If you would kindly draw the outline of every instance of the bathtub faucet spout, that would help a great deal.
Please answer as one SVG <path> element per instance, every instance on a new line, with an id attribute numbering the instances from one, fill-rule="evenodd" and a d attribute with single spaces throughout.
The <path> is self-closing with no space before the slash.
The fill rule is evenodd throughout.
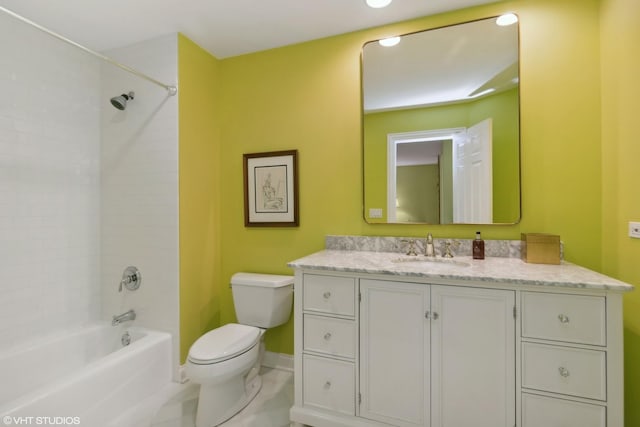
<path id="1" fill-rule="evenodd" d="M 112 319 L 112 326 L 115 326 L 125 321 L 131 320 L 135 320 L 136 318 L 136 314 L 134 310 L 130 310 L 120 315 L 114 315 Z"/>

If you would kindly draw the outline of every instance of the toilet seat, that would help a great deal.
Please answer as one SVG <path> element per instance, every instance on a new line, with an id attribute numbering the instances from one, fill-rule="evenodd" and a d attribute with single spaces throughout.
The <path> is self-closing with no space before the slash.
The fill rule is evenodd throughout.
<path id="1" fill-rule="evenodd" d="M 202 365 L 215 364 L 235 357 L 249 350 L 259 342 L 260 336 L 260 329 L 256 327 L 231 323 L 208 332 L 202 336 L 192 345 L 187 359 L 192 363 Z"/>

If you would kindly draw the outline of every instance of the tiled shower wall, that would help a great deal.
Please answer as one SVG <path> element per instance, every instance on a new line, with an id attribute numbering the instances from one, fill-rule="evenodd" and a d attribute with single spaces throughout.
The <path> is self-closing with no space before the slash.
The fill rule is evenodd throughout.
<path id="1" fill-rule="evenodd" d="M 105 101 L 121 93 L 135 92 L 135 98 L 127 103 L 126 111 L 119 111 L 107 104 L 102 111 L 101 187 L 102 201 L 101 241 L 102 299 L 103 318 L 109 321 L 112 315 L 134 309 L 137 314 L 136 325 L 169 332 L 173 335 L 174 367 L 178 366 L 179 355 L 178 184 L 178 96 L 169 97 L 165 89 L 105 63 L 102 68 L 102 94 Z M 173 34 L 108 52 L 107 55 L 167 84 L 177 84 L 177 35 Z M 136 266 L 142 273 L 142 284 L 138 290 L 117 292 L 123 271 L 128 266 Z"/>
<path id="2" fill-rule="evenodd" d="M 97 320 L 110 320 L 111 316 L 133 308 L 139 314 L 135 324 L 174 333 L 174 355 L 177 366 L 179 320 L 178 261 L 178 170 L 177 97 L 169 97 L 164 89 L 107 64 L 0 12 L 0 187 L 0 351 Z M 121 62 L 170 84 L 177 83 L 177 38 L 176 34 L 106 53 Z M 129 265 L 135 265 L 142 271 L 143 281 L 140 290 L 117 292 L 122 272 Z M 137 93 L 125 112 L 110 107 L 109 98 L 130 91 Z"/>
<path id="3" fill-rule="evenodd" d="M 0 12 L 0 351 L 26 341 L 64 329 L 78 326 L 100 317 L 99 260 L 100 204 L 99 182 L 100 152 L 100 64 L 98 60 Z"/>

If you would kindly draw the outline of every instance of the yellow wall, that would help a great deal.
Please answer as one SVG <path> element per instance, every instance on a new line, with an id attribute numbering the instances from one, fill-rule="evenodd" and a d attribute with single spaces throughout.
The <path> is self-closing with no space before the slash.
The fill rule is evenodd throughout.
<path id="1" fill-rule="evenodd" d="M 639 95 L 640 55 L 638 49 L 640 13 L 638 0 L 512 0 L 219 61 L 209 59 L 184 40 L 180 40 L 181 272 L 181 309 L 182 357 L 194 338 L 209 327 L 235 320 L 228 280 L 235 271 L 291 274 L 286 262 L 323 248 L 326 234 L 350 234 L 424 237 L 430 231 L 437 237 L 472 238 L 477 228 L 488 239 L 518 239 L 521 232 L 547 232 L 561 235 L 568 260 L 640 285 L 638 265 L 640 241 L 626 238 L 626 221 L 640 218 L 640 200 L 634 187 L 640 178 L 634 159 L 640 158 L 638 139 L 634 132 Z M 521 56 L 521 87 L 522 221 L 516 225 L 492 226 L 434 225 L 370 225 L 363 221 L 359 51 L 365 41 L 490 16 L 508 10 L 520 14 Z M 242 153 L 298 149 L 300 176 L 300 226 L 295 228 L 244 228 L 243 216 Z M 640 425 L 640 309 L 640 295 L 625 296 L 625 367 L 627 426 Z M 292 354 L 293 330 L 291 322 L 267 333 L 267 349 Z M 188 105 L 190 96 L 204 104 L 200 112 Z M 194 128 L 184 129 L 193 120 Z"/>
<path id="2" fill-rule="evenodd" d="M 488 239 L 518 239 L 522 230 L 560 234 L 566 245 L 566 258 L 590 268 L 601 269 L 601 215 L 599 17 L 599 2 L 595 0 L 539 0 L 535 2 L 522 0 L 479 7 L 228 59 L 221 61 L 221 78 L 223 82 L 222 175 L 222 282 L 226 283 L 235 271 L 260 271 L 270 273 L 291 273 L 286 262 L 323 248 L 326 234 L 397 235 L 423 237 L 430 231 L 437 237 L 473 237 L 476 228 Z M 364 42 L 393 34 L 440 26 L 498 14 L 506 10 L 515 10 L 521 18 L 522 185 L 523 189 L 522 222 L 511 226 L 449 226 L 369 225 L 363 221 L 360 92 L 360 51 Z M 300 227 L 291 229 L 273 228 L 245 228 L 243 222 L 242 153 L 298 148 L 300 173 Z M 292 322 L 268 333 L 267 348 L 273 351 L 292 353 Z M 220 290 L 222 323 L 234 320 L 231 295 L 225 284 Z"/>
<path id="3" fill-rule="evenodd" d="M 397 166 L 397 218 L 398 222 L 420 222 L 439 223 L 440 207 L 440 194 L 439 189 L 440 173 L 440 169 L 438 164 L 424 165 Z"/>
<path id="4" fill-rule="evenodd" d="M 347 36 L 228 59 L 222 62 L 222 80 L 224 84 L 223 164 L 222 211 L 222 275 L 225 282 L 237 271 L 292 274 L 286 262 L 323 248 L 325 234 L 361 233 L 361 169 L 360 164 L 359 39 L 346 43 Z M 244 228 L 243 217 L 242 153 L 299 149 L 300 226 L 296 228 Z M 267 349 L 291 354 L 293 350 L 293 326 L 291 322 L 267 332 Z M 230 291 L 225 285 L 222 290 L 223 322 L 235 320 Z"/>
<path id="5" fill-rule="evenodd" d="M 640 271 L 638 264 L 640 257 L 640 241 L 627 237 L 627 221 L 640 221 L 640 192 L 637 187 L 640 182 L 640 169 L 637 162 L 640 157 L 640 144 L 637 131 L 640 93 L 640 43 L 640 3 L 636 0 L 602 0 L 602 24 L 602 153 L 603 175 L 602 185 L 603 195 L 603 271 L 608 274 L 633 284 L 640 285 Z M 636 291 L 625 296 L 625 422 L 628 427 L 640 425 L 640 293 Z"/>
<path id="6" fill-rule="evenodd" d="M 205 332 L 220 325 L 221 310 L 219 276 L 221 238 L 219 229 L 220 213 L 219 193 L 220 189 L 220 137 L 218 71 L 219 65 L 216 59 L 184 36 L 179 35 L 178 43 L 179 105 L 179 151 L 180 279 L 180 334 L 181 364 L 185 359 L 190 345 Z"/>

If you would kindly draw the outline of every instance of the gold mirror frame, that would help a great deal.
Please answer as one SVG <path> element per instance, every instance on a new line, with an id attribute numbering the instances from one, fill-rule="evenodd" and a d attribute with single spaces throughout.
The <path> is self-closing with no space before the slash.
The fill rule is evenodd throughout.
<path id="1" fill-rule="evenodd" d="M 519 31 L 517 23 L 510 27 L 498 27 L 495 23 L 496 17 L 482 19 L 403 35 L 397 47 L 381 48 L 376 39 L 363 45 L 361 60 L 363 129 L 363 192 L 365 220 L 370 223 L 485 224 L 513 224 L 519 222 L 521 215 L 519 65 Z M 439 180 L 430 193 L 418 185 L 421 196 L 403 201 L 399 196 L 394 200 L 389 196 L 390 180 L 387 164 L 393 156 L 390 141 L 394 138 L 400 141 L 396 147 L 409 148 L 412 142 L 442 139 L 440 145 L 454 146 L 450 135 L 468 129 L 487 117 L 491 117 L 491 148 L 489 156 L 491 182 L 489 186 L 492 199 L 490 208 L 476 208 L 483 203 L 482 198 L 455 200 L 454 192 L 446 188 L 461 188 L 459 177 L 465 173 L 457 173 L 458 181 L 454 187 L 454 172 L 446 170 L 452 156 L 458 158 L 462 148 L 472 146 L 458 143 L 458 148 L 439 149 L 437 161 L 429 160 L 438 167 L 398 167 L 398 178 L 410 183 L 422 181 L 425 176 L 438 176 Z M 396 212 L 416 200 L 424 211 L 429 195 L 433 201 L 433 191 L 437 191 L 437 220 L 418 220 L 410 215 L 389 215 L 396 204 Z M 457 86 L 461 89 L 457 93 L 468 94 L 466 98 L 450 99 L 445 98 L 420 100 L 417 95 L 421 93 L 433 94 L 436 90 Z M 478 75 L 467 76 L 464 72 L 459 73 L 461 83 L 441 82 L 439 75 L 444 67 L 432 66 L 428 69 L 420 68 L 425 64 L 446 64 L 450 68 L 443 73 L 450 77 L 467 68 L 476 70 Z M 420 55 L 411 54 L 404 60 L 401 52 L 393 53 L 395 48 L 404 48 L 408 51 L 419 49 Z M 479 214 L 474 210 L 471 216 L 459 216 L 466 208 L 465 201 L 476 210 L 485 210 Z M 386 79 L 392 74 L 401 83 L 387 86 Z M 396 93 L 412 99 L 410 104 L 397 101 Z M 477 61 L 465 68 L 461 66 L 462 57 Z M 417 174 L 417 169 L 430 170 L 426 175 Z M 480 93 L 492 88 L 493 92 L 487 96 Z M 412 83 L 417 76 L 426 80 Z M 409 154 L 410 159 L 423 155 Z M 429 59 L 420 62 L 416 56 Z M 396 154 L 399 158 L 404 155 L 398 150 Z M 490 57 L 491 61 L 483 63 L 484 59 Z M 374 96 L 372 87 L 379 93 Z M 436 59 L 428 55 L 438 55 Z"/>

